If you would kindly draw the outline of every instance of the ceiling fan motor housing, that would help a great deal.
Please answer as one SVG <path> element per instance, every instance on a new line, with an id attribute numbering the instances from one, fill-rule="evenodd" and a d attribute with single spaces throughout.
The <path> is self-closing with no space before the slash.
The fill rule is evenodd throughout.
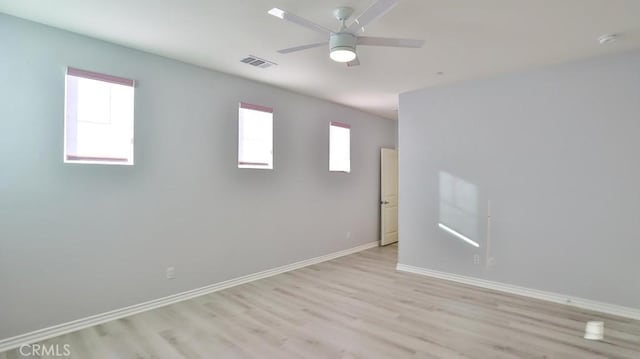
<path id="1" fill-rule="evenodd" d="M 338 32 L 340 33 L 335 33 L 331 35 L 330 40 L 330 48 L 331 52 L 335 51 L 344 50 L 355 52 L 356 44 L 357 40 L 356 36 L 348 32 Z"/>

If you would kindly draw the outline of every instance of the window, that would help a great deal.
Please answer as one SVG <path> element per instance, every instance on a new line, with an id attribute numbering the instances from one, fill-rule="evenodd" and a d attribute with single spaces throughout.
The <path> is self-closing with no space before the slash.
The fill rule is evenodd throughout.
<path id="1" fill-rule="evenodd" d="M 72 68 L 68 68 L 66 76 L 65 109 L 65 122 L 64 161 L 68 163 L 88 163 L 133 165 L 134 102 L 134 81 L 126 79 Z"/>
<path id="2" fill-rule="evenodd" d="M 271 108 L 244 103 L 240 103 L 239 110 L 238 166 L 238 168 L 273 169 L 273 109 Z"/>
<path id="3" fill-rule="evenodd" d="M 350 173 L 350 125 L 332 121 L 330 124 L 330 128 L 329 161 L 329 171 L 336 171 Z"/>

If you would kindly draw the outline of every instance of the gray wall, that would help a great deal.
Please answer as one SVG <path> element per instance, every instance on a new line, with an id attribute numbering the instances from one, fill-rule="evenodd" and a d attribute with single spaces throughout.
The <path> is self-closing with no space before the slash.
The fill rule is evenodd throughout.
<path id="1" fill-rule="evenodd" d="M 400 263 L 632 307 L 640 309 L 640 259 L 640 161 L 640 51 L 623 54 L 402 94 L 400 98 L 399 133 Z M 438 228 L 438 222 L 444 222 L 481 244 L 477 249 Z M 491 200 L 490 244 L 486 235 L 487 203 Z M 472 263 L 476 254 L 481 263 Z"/>
<path id="2" fill-rule="evenodd" d="M 0 339 L 6 337 L 91 315 L 378 240 L 379 147 L 395 147 L 396 122 L 375 117 L 355 110 L 261 84 L 65 32 L 0 14 L 0 266 Z M 136 79 L 135 167 L 62 164 L 64 73 L 67 65 Z M 274 171 L 237 169 L 237 113 L 239 100 L 274 107 Z M 328 173 L 328 124 L 331 119 L 352 124 L 352 174 Z M 170 265 L 176 266 L 177 280 L 165 280 L 165 268 Z"/>

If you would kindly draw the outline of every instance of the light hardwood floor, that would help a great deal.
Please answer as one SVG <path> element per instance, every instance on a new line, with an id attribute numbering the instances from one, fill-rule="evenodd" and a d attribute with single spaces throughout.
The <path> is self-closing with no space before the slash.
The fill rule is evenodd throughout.
<path id="1" fill-rule="evenodd" d="M 45 344 L 71 344 L 72 358 L 458 358 L 640 358 L 640 321 L 621 318 L 407 273 L 395 271 L 397 246 L 373 249 L 254 282 L 48 340 Z M 582 338 L 585 322 L 589 320 L 603 320 L 605 324 L 605 340 L 589 341 Z M 16 351 L 0 354 L 0 359 L 22 358 Z"/>

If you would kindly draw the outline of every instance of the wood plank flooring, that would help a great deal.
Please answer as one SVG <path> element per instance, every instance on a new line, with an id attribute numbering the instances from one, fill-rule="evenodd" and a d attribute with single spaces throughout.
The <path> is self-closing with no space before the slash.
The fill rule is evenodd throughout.
<path id="1" fill-rule="evenodd" d="M 183 302 L 51 339 L 42 344 L 71 344 L 71 358 L 377 358 L 617 358 L 640 359 L 640 321 L 632 320 L 402 272 L 395 271 L 397 246 L 373 249 L 207 295 Z M 603 320 L 605 324 L 605 340 L 589 341 L 582 338 L 585 322 L 589 320 Z M 0 359 L 24 358 L 15 350 L 0 355 Z"/>

